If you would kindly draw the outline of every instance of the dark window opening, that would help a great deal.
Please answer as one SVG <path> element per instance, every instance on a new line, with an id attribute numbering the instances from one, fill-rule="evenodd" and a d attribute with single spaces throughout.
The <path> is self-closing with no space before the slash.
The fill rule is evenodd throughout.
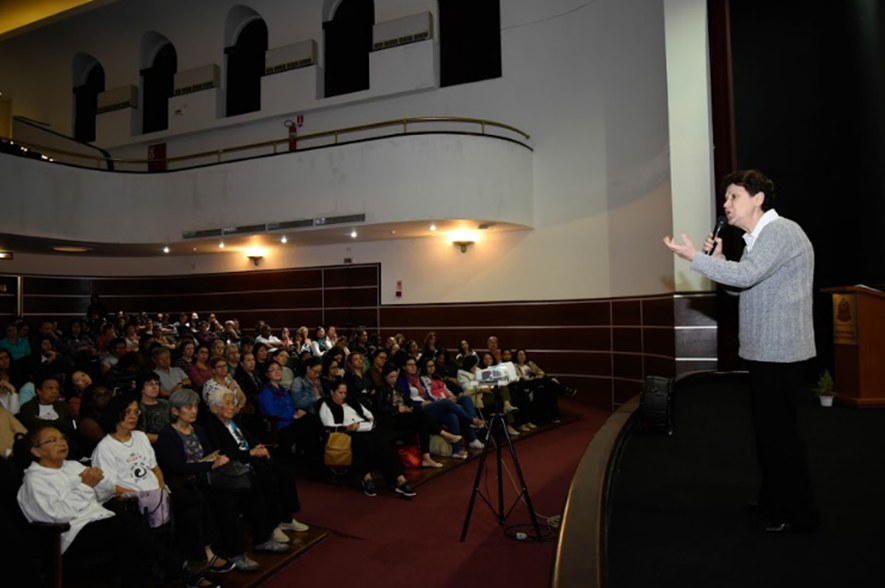
<path id="1" fill-rule="evenodd" d="M 500 26 L 500 0 L 473 0 L 469 2 L 462 0 L 439 0 L 440 84 L 444 87 L 502 77 L 501 37 Z"/>
<path id="2" fill-rule="evenodd" d="M 143 105 L 142 103 L 143 121 L 142 133 L 149 133 L 168 129 L 168 101 L 174 91 L 174 77 L 177 70 L 177 56 L 173 44 L 166 44 L 157 52 L 151 67 L 142 71 Z"/>
<path id="3" fill-rule="evenodd" d="M 105 90 L 105 75 L 103 67 L 96 62 L 89 72 L 84 84 L 73 89 L 74 97 L 74 139 L 83 142 L 91 142 L 96 140 L 97 96 Z"/>
<path id="4" fill-rule="evenodd" d="M 227 55 L 226 104 L 226 116 L 232 116 L 261 110 L 261 79 L 264 73 L 266 52 L 268 47 L 268 31 L 264 21 L 259 19 L 251 22 L 244 27 L 237 38 L 236 44 L 226 50 Z"/>
<path id="5" fill-rule="evenodd" d="M 324 79 L 326 97 L 342 95 L 368 89 L 370 85 L 369 57 L 372 47 L 372 31 L 374 24 L 374 2 L 363 0 L 344 0 L 337 10 L 332 20 L 323 23 L 324 33 L 325 60 Z"/>

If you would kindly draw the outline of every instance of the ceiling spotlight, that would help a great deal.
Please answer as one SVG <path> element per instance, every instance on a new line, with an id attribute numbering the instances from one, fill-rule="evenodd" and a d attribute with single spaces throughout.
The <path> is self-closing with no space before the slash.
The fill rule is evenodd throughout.
<path id="1" fill-rule="evenodd" d="M 196 252 L 197 250 L 196 246 L 195 248 L 194 246 L 193 251 Z"/>
<path id="2" fill-rule="evenodd" d="M 223 249 L 225 246 L 223 241 L 220 241 L 218 247 Z"/>
<path id="3" fill-rule="evenodd" d="M 169 254 L 168 253 L 170 252 L 170 248 L 167 246 L 166 245 L 163 249 L 163 253 Z"/>
<path id="4" fill-rule="evenodd" d="M 436 225 L 433 223 L 432 222 L 429 228 L 431 231 L 435 231 L 436 229 Z"/>
<path id="5" fill-rule="evenodd" d="M 286 236 L 282 236 L 280 240 L 280 241 L 282 244 L 286 244 L 288 241 L 287 237 Z"/>
<path id="6" fill-rule="evenodd" d="M 352 230 L 350 234 L 351 238 L 356 238 L 357 236 L 357 232 L 354 228 L 354 230 Z"/>

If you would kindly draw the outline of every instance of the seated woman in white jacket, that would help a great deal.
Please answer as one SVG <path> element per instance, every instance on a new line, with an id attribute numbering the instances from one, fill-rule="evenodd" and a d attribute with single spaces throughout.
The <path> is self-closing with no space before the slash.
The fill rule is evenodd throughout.
<path id="1" fill-rule="evenodd" d="M 71 528 L 60 536 L 65 570 L 88 570 L 91 575 L 114 578 L 121 586 L 139 586 L 145 583 L 153 566 L 160 561 L 162 554 L 149 532 L 138 523 L 126 517 L 116 515 L 102 505 L 117 493 L 115 485 L 105 477 L 100 468 L 86 467 L 78 462 L 66 460 L 68 453 L 67 438 L 55 427 L 39 427 L 30 431 L 19 443 L 16 449 L 17 456 L 29 452 L 33 462 L 26 470 L 23 484 L 17 494 L 18 504 L 29 522 L 68 523 Z"/>

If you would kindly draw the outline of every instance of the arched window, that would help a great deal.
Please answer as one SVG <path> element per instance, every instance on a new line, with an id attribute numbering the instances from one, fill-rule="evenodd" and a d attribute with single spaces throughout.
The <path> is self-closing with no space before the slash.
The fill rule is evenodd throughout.
<path id="1" fill-rule="evenodd" d="M 261 79 L 264 73 L 266 52 L 268 47 L 268 32 L 265 22 L 253 10 L 237 5 L 228 16 L 228 29 L 234 29 L 233 44 L 225 49 L 227 58 L 226 93 L 226 117 L 261 110 Z"/>
<path id="2" fill-rule="evenodd" d="M 369 54 L 372 48 L 372 31 L 374 24 L 374 2 L 370 0 L 343 0 L 338 6 L 331 20 L 323 23 L 324 33 L 324 74 L 325 96 L 329 97 L 346 94 L 368 89 L 370 85 L 369 62 Z"/>
<path id="3" fill-rule="evenodd" d="M 443 87 L 501 77 L 502 73 L 500 22 L 500 0 L 438 0 L 439 15 L 440 67 L 440 83 Z"/>
<path id="4" fill-rule="evenodd" d="M 105 74 L 102 66 L 95 58 L 88 54 L 80 53 L 74 57 L 73 67 L 74 121 L 73 127 L 75 140 L 86 142 L 96 141 L 97 96 L 105 90 Z"/>
<path id="5" fill-rule="evenodd" d="M 157 33 L 149 32 L 144 35 L 142 42 L 142 104 L 142 133 L 149 133 L 168 129 L 168 101 L 174 91 L 174 77 L 177 70 L 177 54 L 173 45 L 164 37 Z"/>

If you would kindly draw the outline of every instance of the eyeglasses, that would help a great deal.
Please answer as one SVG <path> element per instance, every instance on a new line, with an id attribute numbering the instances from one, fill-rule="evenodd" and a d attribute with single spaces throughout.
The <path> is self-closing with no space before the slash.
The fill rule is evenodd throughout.
<path id="1" fill-rule="evenodd" d="M 63 435 L 60 437 L 52 437 L 46 440 L 41 442 L 34 445 L 34 447 L 39 447 L 43 445 L 50 444 L 56 444 L 62 441 L 66 443 L 68 442 L 68 435 Z"/>
<path id="2" fill-rule="evenodd" d="M 140 416 L 141 414 L 141 410 L 139 409 L 127 409 L 124 411 L 124 415 L 128 416 L 129 415 Z"/>
<path id="3" fill-rule="evenodd" d="M 215 366 L 214 369 L 218 369 L 223 368 L 227 369 L 227 364 L 219 364 Z"/>

